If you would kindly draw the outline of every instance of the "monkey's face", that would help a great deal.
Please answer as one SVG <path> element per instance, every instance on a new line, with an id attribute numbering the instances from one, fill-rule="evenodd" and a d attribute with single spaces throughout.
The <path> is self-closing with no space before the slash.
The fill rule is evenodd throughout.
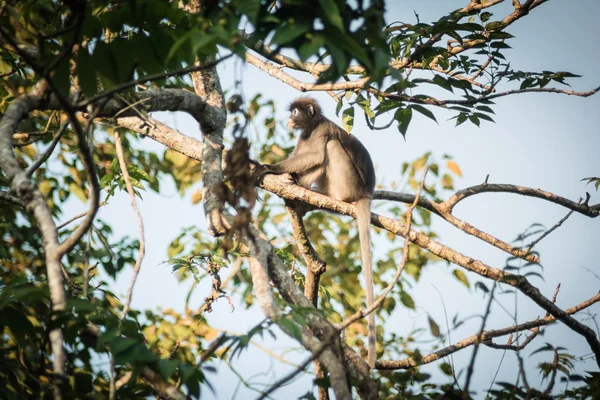
<path id="1" fill-rule="evenodd" d="M 298 108 L 294 108 L 293 110 L 292 108 L 287 124 L 288 128 L 292 129 L 301 129 L 301 113 L 299 109 Z"/>

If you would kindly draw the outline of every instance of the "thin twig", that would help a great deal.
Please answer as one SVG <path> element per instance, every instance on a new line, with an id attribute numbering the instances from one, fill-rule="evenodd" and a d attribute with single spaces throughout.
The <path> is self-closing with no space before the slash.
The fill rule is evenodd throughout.
<path id="1" fill-rule="evenodd" d="M 309 364 L 320 357 L 322 353 L 326 350 L 328 346 L 332 344 L 332 340 L 328 341 L 324 341 L 316 351 L 301 364 L 297 370 L 292 371 L 278 380 L 259 396 L 256 400 L 262 400 L 294 378 L 297 375 L 301 372 L 305 371 Z"/>
<path id="2" fill-rule="evenodd" d="M 536 245 L 542 240 L 559 227 L 574 213 L 574 210 L 570 210 L 567 214 L 550 229 L 543 233 L 540 237 L 533 241 L 531 243 L 527 248 L 526 250 L 529 254 L 535 245 Z"/>
<path id="3" fill-rule="evenodd" d="M 131 205 L 137 218 L 140 232 L 140 241 L 139 250 L 131 282 L 127 292 L 126 299 L 121 315 L 121 319 L 125 319 L 129 310 L 135 283 L 140 270 L 142 261 L 145 253 L 145 234 L 143 220 L 137 205 L 134 192 L 124 156 L 123 149 L 119 132 L 115 130 L 115 144 L 116 152 L 122 175 L 131 201 Z"/>
<path id="4" fill-rule="evenodd" d="M 433 362 L 465 348 L 480 342 L 485 343 L 493 338 L 507 335 L 548 325 L 556 321 L 556 317 L 549 315 L 548 316 L 504 328 L 484 331 L 481 335 L 477 334 L 468 337 L 460 341 L 429 354 L 418 357 L 410 357 L 399 360 L 385 360 L 377 362 L 376 368 L 382 370 L 386 370 L 405 369 Z M 567 315 L 572 315 L 593 305 L 600 301 L 600 292 L 594 296 L 564 311 Z"/>
<path id="5" fill-rule="evenodd" d="M 89 210 L 85 212 L 83 212 L 74 216 L 68 220 L 57 226 L 57 230 L 59 230 L 63 228 L 73 222 L 79 219 L 88 215 L 90 211 Z M 99 208 L 103 206 L 108 204 L 108 202 L 104 201 L 99 203 Z"/>
<path id="6" fill-rule="evenodd" d="M 474 366 L 475 362 L 482 336 L 485 331 L 485 323 L 487 322 L 487 318 L 489 317 L 494 296 L 495 289 L 498 283 L 495 281 L 490 292 L 489 296 L 489 300 L 482 320 L 481 327 L 477 335 L 478 339 L 475 344 L 472 354 L 471 359 L 467 368 L 467 374 L 463 391 L 464 398 L 469 398 L 469 388 L 471 380 L 474 370 Z"/>
<path id="7" fill-rule="evenodd" d="M 67 118 L 61 125 L 52 140 L 49 146 L 46 150 L 26 171 L 27 176 L 31 177 L 36 170 L 47 160 L 54 150 L 56 146 L 60 140 L 68 124 L 69 120 Z"/>

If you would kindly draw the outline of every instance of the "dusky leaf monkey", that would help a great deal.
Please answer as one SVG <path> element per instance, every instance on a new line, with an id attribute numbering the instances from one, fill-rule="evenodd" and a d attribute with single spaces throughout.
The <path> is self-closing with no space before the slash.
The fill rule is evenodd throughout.
<path id="1" fill-rule="evenodd" d="M 366 302 L 368 308 L 374 303 L 371 252 L 370 229 L 370 207 L 375 185 L 375 173 L 371 158 L 367 150 L 356 137 L 348 133 L 324 116 L 318 103 L 310 97 L 297 98 L 289 107 L 290 115 L 287 126 L 301 131 L 297 144 L 289 158 L 277 164 L 260 166 L 257 171 L 260 176 L 269 173 L 278 174 L 289 173 L 294 175 L 298 184 L 306 188 L 342 201 L 351 203 L 355 206 L 366 289 Z M 375 362 L 375 317 L 373 311 L 368 316 L 368 364 L 373 369 Z"/>

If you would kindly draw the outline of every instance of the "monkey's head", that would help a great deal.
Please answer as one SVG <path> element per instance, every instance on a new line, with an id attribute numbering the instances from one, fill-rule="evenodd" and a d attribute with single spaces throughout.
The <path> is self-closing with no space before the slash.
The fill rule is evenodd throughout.
<path id="1" fill-rule="evenodd" d="M 311 130 L 319 123 L 322 121 L 323 117 L 320 105 L 316 101 L 316 100 L 310 97 L 301 97 L 292 102 L 289 107 L 290 115 L 288 122 L 288 126 L 290 129 Z"/>

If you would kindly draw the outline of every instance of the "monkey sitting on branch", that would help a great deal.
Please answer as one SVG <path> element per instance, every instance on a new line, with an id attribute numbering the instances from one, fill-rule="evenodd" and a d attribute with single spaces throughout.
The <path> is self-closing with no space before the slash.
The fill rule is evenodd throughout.
<path id="1" fill-rule="evenodd" d="M 355 206 L 366 289 L 366 302 L 368 308 L 374 303 L 371 252 L 370 227 L 370 207 L 375 185 L 375 173 L 371 158 L 367 150 L 360 141 L 324 116 L 318 103 L 311 97 L 302 97 L 294 101 L 289 107 L 290 115 L 288 122 L 288 128 L 301 130 L 301 134 L 295 147 L 289 158 L 275 165 L 261 165 L 257 167 L 257 174 L 261 176 L 268 173 L 279 174 L 289 173 L 294 175 L 298 184 L 303 187 L 339 200 L 351 203 Z M 368 364 L 372 369 L 375 364 L 375 317 L 373 312 L 368 315 Z"/>

